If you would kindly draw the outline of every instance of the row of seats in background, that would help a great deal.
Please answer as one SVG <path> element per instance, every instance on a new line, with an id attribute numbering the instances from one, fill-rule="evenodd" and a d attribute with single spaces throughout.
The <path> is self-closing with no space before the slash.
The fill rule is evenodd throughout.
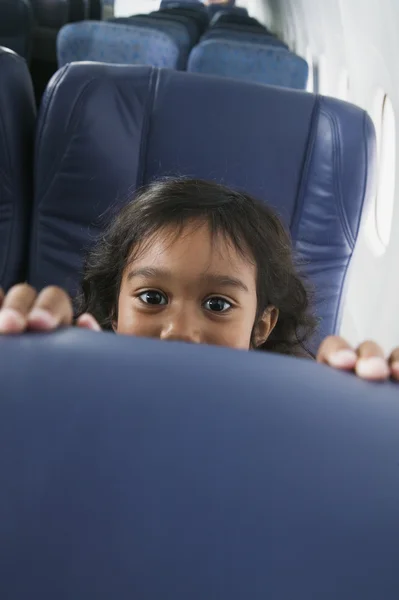
<path id="1" fill-rule="evenodd" d="M 149 14 L 140 14 L 125 18 L 114 18 L 104 22 L 84 22 L 66 25 L 60 32 L 58 38 L 58 67 L 76 61 L 96 61 L 118 64 L 149 64 L 153 66 L 236 78 L 250 81 L 299 89 L 305 89 L 309 70 L 306 61 L 289 51 L 288 47 L 242 8 L 231 7 L 218 12 L 211 18 L 203 4 L 167 3 L 161 3 L 160 9 Z"/>
<path id="2" fill-rule="evenodd" d="M 109 14 L 101 0 L 0 0 L 0 44 L 9 47 L 29 61 L 38 100 L 41 96 L 46 84 L 57 68 L 74 61 L 89 61 L 125 64 L 146 64 L 159 67 L 225 76 L 273 85 L 302 89 L 306 87 L 308 68 L 306 61 L 289 51 L 288 47 L 242 8 L 212 5 L 207 7 L 201 4 L 163 0 L 158 11 L 124 18 L 112 18 L 102 21 L 103 14 Z"/>

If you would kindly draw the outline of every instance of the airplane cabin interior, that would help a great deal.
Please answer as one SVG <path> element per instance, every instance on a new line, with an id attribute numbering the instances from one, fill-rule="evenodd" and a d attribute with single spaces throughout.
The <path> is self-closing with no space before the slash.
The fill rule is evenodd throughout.
<path id="1" fill-rule="evenodd" d="M 399 78 L 395 56 L 399 56 L 399 2 L 391 0 L 0 0 L 0 598 L 6 600 L 165 600 L 399 600 L 399 183 Z M 198 295 L 213 276 L 212 286 L 234 291 Z M 215 265 L 228 265 L 230 276 L 210 272 Z"/>

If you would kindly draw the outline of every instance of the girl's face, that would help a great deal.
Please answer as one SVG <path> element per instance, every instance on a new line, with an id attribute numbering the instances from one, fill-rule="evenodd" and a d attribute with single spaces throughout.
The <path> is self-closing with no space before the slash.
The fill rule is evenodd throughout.
<path id="1" fill-rule="evenodd" d="M 212 239 L 208 225 L 192 223 L 185 226 L 180 235 L 175 237 L 173 229 L 162 230 L 148 240 L 136 259 L 130 262 L 123 275 L 118 304 L 118 317 L 114 327 L 116 333 L 195 343 L 217 345 L 249 350 L 252 341 L 255 347 L 266 341 L 277 320 L 278 312 L 272 307 L 267 310 L 254 328 L 257 305 L 256 282 L 256 267 L 242 256 L 222 235 Z"/>

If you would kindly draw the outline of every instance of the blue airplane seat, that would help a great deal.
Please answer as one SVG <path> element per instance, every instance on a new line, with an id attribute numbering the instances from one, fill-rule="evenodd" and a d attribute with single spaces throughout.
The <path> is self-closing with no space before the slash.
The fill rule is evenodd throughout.
<path id="1" fill-rule="evenodd" d="M 33 31 L 33 14 L 31 5 L 29 0 L 0 0 L 0 46 L 9 48 L 24 58 L 29 61 L 31 54 Z"/>
<path id="2" fill-rule="evenodd" d="M 28 244 L 28 224 L 33 198 L 33 190 L 31 178 L 33 159 L 33 150 L 36 115 L 35 101 L 32 83 L 28 68 L 24 59 L 10 50 L 0 47 L 0 214 L 0 287 L 6 290 L 13 284 L 25 280 L 26 276 Z"/>
<path id="3" fill-rule="evenodd" d="M 141 27 L 145 29 L 156 30 L 164 33 L 172 39 L 179 49 L 179 56 L 176 68 L 180 70 L 186 70 L 187 62 L 190 51 L 195 43 L 195 39 L 190 36 L 190 32 L 186 26 L 176 21 L 163 20 L 162 18 L 158 19 L 152 15 L 135 15 L 130 17 L 120 17 L 109 19 L 107 23 L 121 24 L 127 26 Z"/>
<path id="4" fill-rule="evenodd" d="M 39 289 L 49 284 L 57 284 L 67 288 L 73 296 L 78 290 L 84 250 L 90 247 L 113 211 L 128 201 L 135 189 L 162 176 L 183 175 L 218 181 L 234 188 L 245 190 L 275 208 L 291 232 L 295 251 L 303 263 L 303 271 L 316 287 L 316 311 L 322 320 L 318 340 L 338 330 L 346 275 L 355 245 L 363 208 L 373 193 L 375 135 L 371 120 L 365 111 L 348 103 L 304 92 L 216 77 L 143 67 L 96 64 L 73 64 L 59 72 L 50 83 L 39 117 L 35 167 L 35 199 L 30 258 L 29 281 Z"/>
<path id="5" fill-rule="evenodd" d="M 273 35 L 264 33 L 251 33 L 238 31 L 234 31 L 227 29 L 211 28 L 201 37 L 201 41 L 213 39 L 228 40 L 239 42 L 260 44 L 267 46 L 274 46 L 288 49 L 288 45 L 283 42 Z"/>
<path id="6" fill-rule="evenodd" d="M 176 23 L 184 26 L 189 34 L 191 46 L 195 45 L 198 41 L 200 37 L 203 29 L 199 26 L 198 22 L 191 17 L 183 14 L 172 13 L 172 11 L 155 11 L 146 16 L 156 19 L 157 22 L 161 20 L 167 22 Z"/>
<path id="7" fill-rule="evenodd" d="M 129 24 L 92 21 L 85 21 L 78 23 L 68 24 L 60 30 L 57 40 L 57 51 L 58 63 L 60 67 L 74 61 L 92 61 L 119 64 L 145 64 L 159 67 L 178 68 L 180 57 L 179 49 L 170 35 L 155 28 L 145 28 Z"/>
<path id="8" fill-rule="evenodd" d="M 206 73 L 223 77 L 228 77 L 258 83 L 273 85 L 302 90 L 306 88 L 308 76 L 308 65 L 304 59 L 282 47 L 237 41 L 232 39 L 214 39 L 207 39 L 194 47 L 190 54 L 187 70 L 194 73 Z"/>
<path id="9" fill-rule="evenodd" d="M 397 600 L 399 592 L 399 485 L 398 468 L 399 413 L 398 390 L 395 384 L 371 384 L 309 361 L 274 355 L 86 332 L 70 329 L 55 334 L 0 338 L 0 376 L 2 384 L 0 410 L 0 597 L 9 600 L 36 598 L 43 600 L 161 600 L 237 600 L 250 599 Z"/>

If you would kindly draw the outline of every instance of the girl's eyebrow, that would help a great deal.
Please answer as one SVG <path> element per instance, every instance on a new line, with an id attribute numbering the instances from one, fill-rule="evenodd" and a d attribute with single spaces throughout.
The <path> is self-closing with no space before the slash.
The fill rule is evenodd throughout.
<path id="1" fill-rule="evenodd" d="M 238 278 L 229 275 L 206 273 L 201 276 L 201 278 L 204 282 L 221 287 L 232 287 L 240 289 L 245 292 L 249 292 L 248 288 L 243 281 Z M 129 281 L 135 277 L 160 278 L 167 278 L 172 279 L 173 275 L 170 270 L 153 267 L 141 267 L 130 271 L 127 276 L 127 281 Z"/>

